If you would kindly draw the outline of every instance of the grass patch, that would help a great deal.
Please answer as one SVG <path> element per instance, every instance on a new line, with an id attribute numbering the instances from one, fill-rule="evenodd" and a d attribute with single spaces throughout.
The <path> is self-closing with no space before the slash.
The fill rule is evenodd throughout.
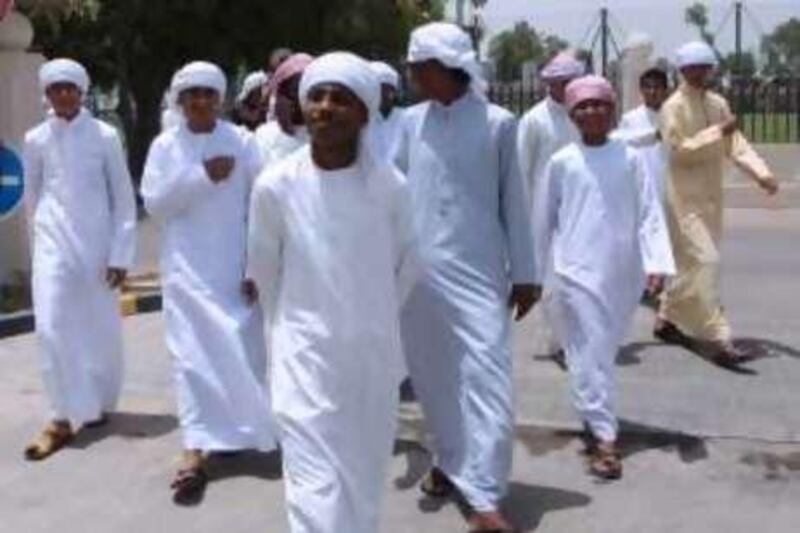
<path id="1" fill-rule="evenodd" d="M 740 123 L 742 131 L 749 140 L 754 143 L 800 143 L 800 113 L 748 113 L 740 116 Z"/>

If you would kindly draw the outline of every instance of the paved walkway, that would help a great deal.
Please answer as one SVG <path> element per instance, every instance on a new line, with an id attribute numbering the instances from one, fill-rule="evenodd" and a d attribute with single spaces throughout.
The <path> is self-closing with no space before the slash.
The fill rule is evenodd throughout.
<path id="1" fill-rule="evenodd" d="M 800 210 L 728 210 L 729 237 L 725 244 L 724 297 L 739 341 L 762 356 L 740 374 L 722 370 L 680 349 L 653 344 L 650 338 L 651 314 L 643 308 L 638 314 L 631 335 L 618 360 L 619 411 L 625 422 L 625 478 L 613 484 L 596 483 L 585 475 L 574 430 L 578 427 L 566 396 L 566 374 L 541 354 L 542 344 L 534 321 L 527 320 L 514 332 L 518 413 L 513 480 L 506 508 L 522 531 L 600 533 L 794 533 L 800 523 L 800 338 L 800 246 Z M 182 509 L 171 504 L 168 486 L 179 448 L 169 366 L 159 313 L 125 319 L 128 377 L 121 411 L 108 428 L 82 434 L 72 447 L 42 464 L 21 461 L 21 449 L 40 424 L 45 405 L 38 373 L 34 339 L 29 335 L 0 340 L 0 531 L 16 533 L 83 532 L 115 533 L 208 532 L 238 533 L 286 531 L 278 458 L 260 455 L 218 460 L 213 467 L 213 480 L 201 505 Z M 416 487 L 430 460 L 420 443 L 421 425 L 414 404 L 403 407 L 403 421 L 388 487 L 383 529 L 388 533 L 456 532 L 465 530 L 457 505 L 440 505 L 421 498 Z"/>

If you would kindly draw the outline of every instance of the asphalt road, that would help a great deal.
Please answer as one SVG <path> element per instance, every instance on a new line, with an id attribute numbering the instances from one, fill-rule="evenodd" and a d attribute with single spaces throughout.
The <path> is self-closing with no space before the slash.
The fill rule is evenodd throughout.
<path id="1" fill-rule="evenodd" d="M 733 209 L 728 211 L 728 232 L 724 247 L 724 300 L 740 343 L 760 356 L 741 373 L 725 371 L 682 349 L 655 344 L 650 336 L 652 314 L 644 308 L 638 312 L 629 339 L 618 359 L 618 411 L 623 420 L 624 479 L 610 484 L 598 483 L 586 476 L 575 431 L 579 426 L 568 402 L 565 373 L 544 355 L 536 320 L 527 320 L 515 330 L 515 373 L 517 388 L 517 432 L 512 484 L 505 508 L 522 531 L 645 533 L 794 533 L 800 523 L 800 376 L 800 209 Z M 172 505 L 168 487 L 179 449 L 169 362 L 159 313 L 126 318 L 127 380 L 121 410 L 106 429 L 83 432 L 70 448 L 39 465 L 22 461 L 22 448 L 39 427 L 46 413 L 33 336 L 27 335 L 0 340 L 0 532 L 18 533 L 73 532 L 218 532 L 286 532 L 279 464 L 276 456 L 256 455 L 216 460 L 204 502 L 190 509 Z M 466 530 L 457 504 L 441 504 L 421 498 L 416 486 L 429 464 L 418 414 L 413 404 L 403 406 L 402 423 L 384 508 L 384 532 L 393 533 L 445 532 Z"/>

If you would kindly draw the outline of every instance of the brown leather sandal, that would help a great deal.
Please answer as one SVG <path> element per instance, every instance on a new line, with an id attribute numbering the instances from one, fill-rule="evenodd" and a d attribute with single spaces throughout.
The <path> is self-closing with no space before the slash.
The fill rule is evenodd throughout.
<path id="1" fill-rule="evenodd" d="M 600 479 L 609 480 L 621 479 L 623 469 L 620 455 L 616 449 L 607 447 L 602 445 L 598 445 L 591 451 L 588 462 L 589 472 Z"/>
<path id="2" fill-rule="evenodd" d="M 183 505 L 192 505 L 198 503 L 202 498 L 208 482 L 208 476 L 203 466 L 198 465 L 196 466 L 182 468 L 178 470 L 175 477 L 170 486 L 173 491 L 173 500 L 176 504 Z"/>
<path id="3" fill-rule="evenodd" d="M 61 424 L 51 424 L 25 448 L 24 453 L 26 460 L 33 461 L 39 461 L 44 459 L 55 453 L 66 445 L 73 439 L 74 435 L 70 426 Z"/>

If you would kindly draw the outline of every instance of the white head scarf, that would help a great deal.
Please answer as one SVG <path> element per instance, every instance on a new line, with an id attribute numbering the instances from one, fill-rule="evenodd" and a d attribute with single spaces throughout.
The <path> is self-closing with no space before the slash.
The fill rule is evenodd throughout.
<path id="1" fill-rule="evenodd" d="M 227 86 L 226 78 L 223 72 L 219 67 L 212 63 L 201 61 L 196 61 L 187 64 L 177 71 L 173 77 L 170 89 L 173 98 L 177 101 L 181 93 L 186 90 L 192 88 L 206 88 L 214 90 L 219 94 L 221 99 L 225 97 Z"/>
<path id="2" fill-rule="evenodd" d="M 390 85 L 396 89 L 398 89 L 400 84 L 400 75 L 394 68 L 385 62 L 374 61 L 370 63 L 370 65 L 381 84 Z"/>
<path id="3" fill-rule="evenodd" d="M 43 64 L 39 71 L 39 82 L 41 91 L 45 92 L 48 87 L 56 83 L 71 83 L 78 87 L 84 97 L 87 93 L 90 85 L 90 80 L 86 70 L 81 64 L 73 60 L 64 58 L 57 58 Z"/>
<path id="4" fill-rule="evenodd" d="M 561 79 L 574 79 L 583 76 L 586 68 L 584 63 L 576 58 L 572 52 L 565 51 L 556 55 L 543 69 L 540 74 L 542 79 L 546 81 Z"/>
<path id="5" fill-rule="evenodd" d="M 240 91 L 236 98 L 236 102 L 239 103 L 243 102 L 254 90 L 262 88 L 269 80 L 269 76 L 263 71 L 259 70 L 251 73 L 246 76 L 244 80 Z"/>
<path id="6" fill-rule="evenodd" d="M 299 99 L 304 109 L 308 104 L 308 97 L 312 88 L 323 83 L 334 83 L 343 85 L 353 92 L 365 106 L 368 112 L 368 124 L 362 131 L 359 158 L 371 166 L 388 164 L 388 151 L 384 149 L 379 130 L 381 94 L 380 84 L 371 67 L 369 62 L 349 52 L 333 52 L 321 56 L 310 63 L 303 73 L 299 89 Z"/>
<path id="7" fill-rule="evenodd" d="M 409 63 L 417 63 L 432 60 L 437 60 L 449 68 L 459 69 L 468 73 L 471 79 L 471 86 L 476 95 L 485 96 L 488 86 L 472 45 L 472 41 L 468 34 L 454 24 L 441 22 L 432 22 L 417 28 L 411 34 L 407 59 Z"/>
<path id="8" fill-rule="evenodd" d="M 707 43 L 700 41 L 695 41 L 684 44 L 676 52 L 676 63 L 679 68 L 696 65 L 705 65 L 717 67 L 717 58 L 712 48 Z"/>

